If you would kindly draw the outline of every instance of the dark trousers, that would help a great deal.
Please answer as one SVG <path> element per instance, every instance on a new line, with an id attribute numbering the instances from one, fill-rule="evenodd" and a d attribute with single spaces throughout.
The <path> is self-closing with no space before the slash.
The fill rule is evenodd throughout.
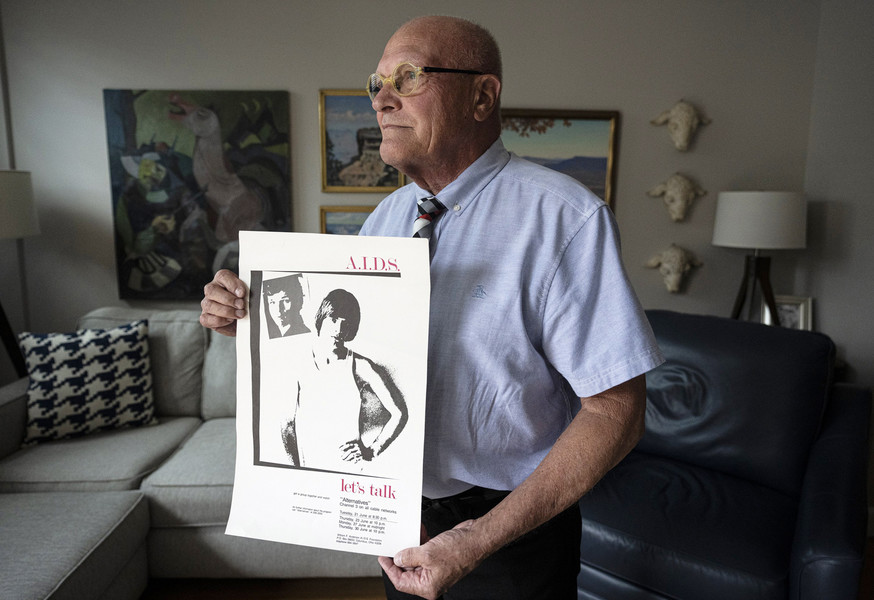
<path id="1" fill-rule="evenodd" d="M 581 520 L 578 505 L 574 505 L 551 520 L 494 553 L 440 598 L 448 600 L 575 600 L 577 596 L 576 578 L 580 568 Z M 481 517 L 501 501 L 507 494 L 481 488 L 474 488 L 455 496 L 436 500 L 423 499 L 422 521 L 429 536 L 433 537 L 466 520 Z M 419 597 L 397 591 L 383 572 L 387 600 L 411 600 Z"/>

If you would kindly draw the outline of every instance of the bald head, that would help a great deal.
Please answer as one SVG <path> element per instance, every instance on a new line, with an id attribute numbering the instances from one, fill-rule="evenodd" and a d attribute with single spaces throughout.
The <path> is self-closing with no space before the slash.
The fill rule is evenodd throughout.
<path id="1" fill-rule="evenodd" d="M 498 44 L 490 32 L 478 24 L 461 18 L 448 16 L 425 16 L 410 20 L 398 29 L 395 35 L 402 34 L 425 39 L 435 39 L 440 41 L 442 67 L 472 69 L 495 75 L 502 80 L 502 62 Z"/>

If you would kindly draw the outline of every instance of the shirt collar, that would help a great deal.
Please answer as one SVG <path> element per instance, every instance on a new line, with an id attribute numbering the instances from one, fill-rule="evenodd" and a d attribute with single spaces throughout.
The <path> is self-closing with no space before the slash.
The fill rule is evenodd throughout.
<path id="1" fill-rule="evenodd" d="M 476 200 L 479 194 L 488 184 L 506 165 L 510 159 L 510 154 L 505 148 L 499 137 L 485 152 L 437 195 L 438 200 L 447 208 L 449 213 L 459 215 Z M 428 197 L 433 195 L 414 184 L 417 200 Z"/>

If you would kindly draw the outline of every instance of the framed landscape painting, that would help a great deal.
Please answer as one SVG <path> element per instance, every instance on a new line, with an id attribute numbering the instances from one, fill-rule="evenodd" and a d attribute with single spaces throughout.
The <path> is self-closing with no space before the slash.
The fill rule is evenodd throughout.
<path id="1" fill-rule="evenodd" d="M 322 206 L 320 210 L 321 224 L 321 233 L 348 235 L 357 235 L 368 216 L 374 210 L 375 206 Z"/>
<path id="2" fill-rule="evenodd" d="M 380 157 L 379 150 L 382 139 L 376 116 L 367 93 L 363 90 L 320 90 L 319 115 L 320 119 L 322 186 L 323 192 L 390 192 L 403 185 L 403 175 L 394 168 L 385 164 Z"/>
<path id="3" fill-rule="evenodd" d="M 524 158 L 566 174 L 580 181 L 612 208 L 615 185 L 619 122 L 620 118 L 618 111 L 545 110 L 535 109 L 502 109 L 502 139 L 507 149 Z"/>

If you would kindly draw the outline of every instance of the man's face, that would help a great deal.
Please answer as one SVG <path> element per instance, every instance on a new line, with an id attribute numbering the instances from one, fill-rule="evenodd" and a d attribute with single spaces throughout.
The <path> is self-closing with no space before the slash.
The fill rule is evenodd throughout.
<path id="1" fill-rule="evenodd" d="M 412 177 L 430 178 L 430 173 L 447 167 L 458 154 L 458 147 L 464 143 L 469 129 L 472 110 L 473 78 L 467 75 L 424 73 L 416 91 L 411 96 L 401 97 L 397 95 L 391 85 L 386 85 L 374 99 L 373 104 L 383 136 L 380 152 L 383 161 Z M 454 67 L 441 58 L 431 35 L 414 29 L 402 29 L 390 39 L 377 68 L 377 73 L 384 77 L 389 76 L 397 65 L 403 62 L 409 62 L 416 66 Z"/>
<path id="2" fill-rule="evenodd" d="M 339 343 L 345 341 L 348 335 L 349 325 L 344 317 L 331 313 L 323 319 L 319 335 L 327 338 L 331 338 L 335 343 Z"/>
<path id="3" fill-rule="evenodd" d="M 268 296 L 268 306 L 270 315 L 277 324 L 281 327 L 287 327 L 291 324 L 292 310 L 292 302 L 286 291 L 281 291 Z"/>

